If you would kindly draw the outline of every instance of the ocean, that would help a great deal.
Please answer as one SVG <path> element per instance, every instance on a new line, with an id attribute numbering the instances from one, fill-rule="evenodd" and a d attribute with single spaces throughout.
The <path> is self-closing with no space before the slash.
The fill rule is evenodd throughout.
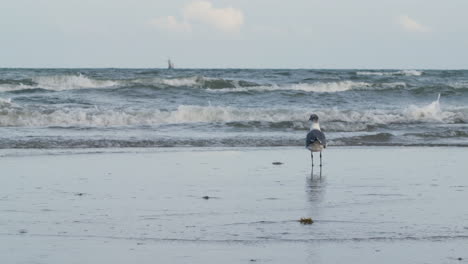
<path id="1" fill-rule="evenodd" d="M 317 114 L 330 146 L 468 146 L 468 70 L 355 70 L 263 69 L 7 69 L 0 69 L 0 149 L 42 149 L 156 147 L 221 147 L 302 146 L 309 126 L 308 118 L 311 113 Z"/>

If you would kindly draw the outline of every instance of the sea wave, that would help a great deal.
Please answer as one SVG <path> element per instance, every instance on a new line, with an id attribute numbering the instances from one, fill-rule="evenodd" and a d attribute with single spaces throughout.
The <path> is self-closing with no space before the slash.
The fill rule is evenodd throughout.
<path id="1" fill-rule="evenodd" d="M 158 85 L 162 84 L 169 87 L 180 87 L 203 88 L 212 89 L 235 88 L 239 88 L 257 86 L 261 84 L 250 81 L 234 79 L 216 78 L 207 77 L 201 76 L 194 76 L 192 77 L 166 78 L 139 79 L 133 80 L 129 82 L 136 85 L 141 84 Z"/>
<path id="2" fill-rule="evenodd" d="M 53 90 L 57 91 L 66 90 L 76 89 L 91 88 L 112 87 L 118 85 L 118 82 L 109 80 L 101 80 L 95 79 L 79 74 L 77 75 L 63 75 L 45 76 L 41 76 L 33 77 L 32 80 L 33 82 L 37 83 L 37 87 L 49 90 Z"/>
<path id="3" fill-rule="evenodd" d="M 181 105 L 176 109 L 171 111 L 165 110 L 152 110 L 138 111 L 126 109 L 120 110 L 115 109 L 103 110 L 96 108 L 86 109 L 80 108 L 40 109 L 6 105 L 11 104 L 10 100 L 0 108 L 0 126 L 16 126 L 37 127 L 60 126 L 96 126 L 100 127 L 115 126 L 150 125 L 165 124 L 198 123 L 258 122 L 262 124 L 269 123 L 272 127 L 276 124 L 284 122 L 298 122 L 293 128 L 306 128 L 306 121 L 311 110 L 299 109 L 257 108 L 242 108 L 223 106 L 209 106 Z M 368 130 L 374 125 L 403 124 L 414 123 L 433 122 L 450 124 L 455 123 L 468 123 L 468 113 L 467 109 L 449 110 L 441 110 L 439 99 L 427 105 L 421 106 L 412 105 L 400 110 L 362 110 L 364 111 L 337 109 L 339 108 L 318 109 L 314 112 L 320 116 L 325 128 L 338 131 L 346 131 L 346 129 L 359 130 L 359 129 Z"/>
<path id="4" fill-rule="evenodd" d="M 343 81 L 338 82 L 326 82 L 304 83 L 281 85 L 259 86 L 249 86 L 230 88 L 213 89 L 209 88 L 205 90 L 212 92 L 252 92 L 285 91 L 309 92 L 322 93 L 335 93 L 353 90 L 360 91 L 372 90 L 376 91 L 385 90 L 404 89 L 407 88 L 407 84 L 404 82 L 368 83 L 370 82 Z"/>
<path id="5" fill-rule="evenodd" d="M 0 98 L 0 109 L 4 107 L 7 107 L 12 106 L 12 102 L 11 98 L 3 99 L 5 98 Z"/>
<path id="6" fill-rule="evenodd" d="M 468 81 L 453 81 L 448 83 L 449 87 L 457 89 L 468 89 Z"/>
<path id="7" fill-rule="evenodd" d="M 17 140 L 10 140 L 8 139 L 0 141 L 0 149 L 59 149 L 64 148 L 68 149 L 99 148 L 140 148 L 163 147 L 261 147 L 284 146 L 299 146 L 303 144 L 302 139 L 295 138 L 273 137 L 266 138 L 262 137 L 234 136 L 236 137 L 219 137 L 215 138 L 211 137 L 201 138 L 200 137 L 194 138 L 165 137 L 159 138 L 133 139 L 89 138 L 42 137 L 24 138 Z"/>
<path id="8" fill-rule="evenodd" d="M 360 123 L 379 125 L 380 124 L 397 124 L 420 123 L 432 122 L 449 124 L 458 123 L 464 123 L 468 122 L 468 117 L 467 112 L 462 109 L 444 110 L 441 109 L 439 99 L 429 104 L 421 106 L 412 105 L 400 110 L 369 110 L 365 111 L 349 110 L 340 110 L 336 108 L 324 110 L 316 111 L 318 115 L 323 117 L 322 119 L 326 121 L 333 122 Z"/>
<path id="9" fill-rule="evenodd" d="M 40 76 L 36 76 L 29 80 L 3 80 L 0 83 L 0 92 L 16 91 L 36 89 L 41 89 L 55 91 L 59 91 L 81 89 L 88 89 L 105 88 L 150 86 L 156 88 L 185 87 L 196 88 L 218 89 L 227 88 L 238 88 L 256 86 L 262 85 L 251 81 L 234 79 L 214 78 L 200 76 L 178 77 L 172 78 L 152 77 L 128 79 L 97 79 L 80 74 L 76 75 L 62 75 Z"/>
<path id="10" fill-rule="evenodd" d="M 351 90 L 356 89 L 367 89 L 373 86 L 369 83 L 364 82 L 344 81 L 339 82 L 325 82 L 307 83 L 303 83 L 284 85 L 260 86 L 255 86 L 241 87 L 231 88 L 213 89 L 209 88 L 206 90 L 213 92 L 250 92 L 254 91 L 258 92 L 267 91 L 299 91 L 306 92 L 329 93 L 342 92 Z"/>
<path id="11" fill-rule="evenodd" d="M 113 87 L 119 84 L 117 81 L 108 80 L 104 80 L 94 79 L 80 74 L 76 75 L 60 75 L 40 76 L 36 76 L 28 80 L 22 80 L 14 82 L 0 84 L 0 92 L 13 91 L 27 90 L 36 89 L 42 89 L 55 91 L 59 91 L 77 89 L 85 89 L 96 88 Z"/>
<path id="12" fill-rule="evenodd" d="M 163 79 L 153 79 L 154 83 L 159 84 L 157 83 L 162 83 L 167 85 L 170 86 L 178 87 L 183 86 L 192 86 L 196 85 L 200 82 L 201 78 L 199 77 L 188 77 L 187 78 L 183 78 Z M 138 83 L 143 83 L 146 81 L 144 80 L 138 79 L 134 81 L 131 82 Z"/>
<path id="13" fill-rule="evenodd" d="M 251 121 L 277 122 L 288 121 L 297 119 L 296 115 L 302 114 L 299 120 L 305 120 L 307 114 L 285 109 L 248 109 L 229 107 L 182 105 L 173 111 L 151 110 L 144 111 L 122 110 L 101 110 L 97 108 L 93 109 L 59 109 L 55 110 L 47 109 L 42 110 L 17 108 L 3 108 L 0 114 L 0 126 L 29 126 L 33 127 L 56 126 L 117 126 L 140 125 L 170 124 L 189 123 L 197 123 L 201 122 L 210 123 L 224 122 Z"/>
<path id="14" fill-rule="evenodd" d="M 404 88 L 407 86 L 404 82 L 385 83 L 373 83 L 350 81 L 303 83 L 286 84 L 284 85 L 260 83 L 248 80 L 236 79 L 215 78 L 200 76 L 196 76 L 169 78 L 154 77 L 116 80 L 96 79 L 80 74 L 76 75 L 65 75 L 39 76 L 35 77 L 30 80 L 24 80 L 0 83 L 0 92 L 40 89 L 55 91 L 59 91 L 81 89 L 114 88 L 124 87 L 128 88 L 149 87 L 164 89 L 173 87 L 200 88 L 212 92 L 252 92 L 285 91 L 315 92 L 320 93 L 332 93 L 353 90 L 387 89 Z"/>
<path id="15" fill-rule="evenodd" d="M 356 72 L 357 75 L 374 76 L 419 76 L 423 75 L 424 72 L 423 71 L 413 70 L 401 70 L 397 71 L 360 71 Z"/>
<path id="16" fill-rule="evenodd" d="M 36 76 L 29 79 L 12 80 L 4 79 L 0 80 L 0 92 L 14 92 L 18 93 L 44 90 L 51 91 L 60 91 L 86 89 L 104 89 L 108 88 L 125 89 L 138 89 L 142 88 L 159 89 L 177 88 L 186 89 L 202 89 L 209 92 L 242 93 L 270 92 L 281 91 L 316 93 L 336 93 L 350 91 L 361 91 L 406 90 L 416 93 L 448 92 L 455 91 L 463 92 L 468 90 L 467 82 L 461 81 L 455 81 L 447 83 L 444 87 L 440 85 L 434 86 L 427 86 L 409 85 L 404 81 L 388 82 L 347 80 L 339 81 L 326 81 L 304 82 L 284 84 L 268 83 L 246 79 L 217 78 L 202 76 L 170 77 L 148 77 L 128 79 L 113 79 L 95 78 L 81 74 L 74 75 L 58 75 Z"/>
<path id="17" fill-rule="evenodd" d="M 426 132 L 412 133 L 414 132 L 408 133 L 406 133 L 402 136 L 410 136 L 422 138 L 430 138 L 434 139 L 443 138 L 447 139 L 448 138 L 468 138 L 468 131 L 466 130 L 446 130 L 442 131 L 436 131 Z"/>
<path id="18" fill-rule="evenodd" d="M 21 82 L 15 83 L 9 82 L 11 83 L 0 83 L 0 92 L 20 91 L 35 89 L 39 88 L 35 85 L 37 84 L 25 84 Z"/>
<path id="19" fill-rule="evenodd" d="M 195 137 L 191 137 L 175 135 L 154 135 L 147 137 L 122 137 L 102 136 L 82 137 L 50 135 L 46 136 L 32 136 L 17 138 L 3 138 L 0 142 L 0 149 L 21 149 L 26 148 L 30 149 L 79 148 L 131 148 L 166 147 L 262 147 L 285 146 L 303 146 L 303 132 L 301 135 L 292 133 L 279 135 L 262 133 L 252 134 L 228 134 L 214 136 L 208 135 L 200 135 Z M 349 135 L 335 135 L 328 139 L 328 146 L 454 146 L 467 147 L 468 145 L 464 137 L 458 137 L 451 141 L 446 141 L 428 140 L 426 137 L 419 140 L 414 140 L 415 135 L 400 135 L 396 136 L 390 133 L 376 133 L 357 136 Z"/>

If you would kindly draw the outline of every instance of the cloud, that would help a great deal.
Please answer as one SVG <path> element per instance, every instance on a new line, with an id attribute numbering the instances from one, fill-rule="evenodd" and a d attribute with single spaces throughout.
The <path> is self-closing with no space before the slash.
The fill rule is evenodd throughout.
<path id="1" fill-rule="evenodd" d="M 430 30 L 429 28 L 419 23 L 407 15 L 400 15 L 402 16 L 398 17 L 398 22 L 406 31 L 415 32 L 429 32 Z"/>
<path id="2" fill-rule="evenodd" d="M 173 16 L 168 16 L 164 17 L 161 17 L 150 20 L 150 24 L 160 29 L 166 30 L 172 32 L 189 32 L 193 29 L 192 28 L 190 24 L 186 22 L 180 22 Z"/>
<path id="3" fill-rule="evenodd" d="M 220 30 L 225 31 L 238 31 L 244 22 L 244 17 L 242 11 L 238 9 L 230 7 L 224 8 L 217 8 L 213 7 L 211 3 L 207 1 L 196 1 L 186 5 L 183 12 L 186 19 L 192 21 L 196 21 L 204 23 L 212 26 Z"/>
<path id="4" fill-rule="evenodd" d="M 172 32 L 188 32 L 192 31 L 193 25 L 195 23 L 204 24 L 212 27 L 218 30 L 226 32 L 234 32 L 239 31 L 244 22 L 244 17 L 241 10 L 233 7 L 219 8 L 214 7 L 209 1 L 195 1 L 185 5 L 182 10 L 183 19 L 180 20 L 173 16 L 169 16 L 161 17 L 150 20 L 150 24 L 160 29 Z"/>

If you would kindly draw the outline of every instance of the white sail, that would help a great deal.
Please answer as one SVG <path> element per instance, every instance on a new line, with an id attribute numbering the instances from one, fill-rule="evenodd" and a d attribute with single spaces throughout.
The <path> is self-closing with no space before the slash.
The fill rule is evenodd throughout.
<path id="1" fill-rule="evenodd" d="M 168 69 L 174 69 L 174 65 L 172 61 L 169 59 L 168 60 Z"/>

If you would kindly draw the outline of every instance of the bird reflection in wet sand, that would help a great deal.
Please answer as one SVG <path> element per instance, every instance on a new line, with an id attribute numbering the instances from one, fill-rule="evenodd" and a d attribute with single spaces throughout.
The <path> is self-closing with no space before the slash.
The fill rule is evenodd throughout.
<path id="1" fill-rule="evenodd" d="M 314 205 L 317 205 L 323 202 L 326 188 L 327 184 L 326 177 L 320 178 L 316 178 L 312 177 L 307 177 L 306 179 L 306 183 L 305 187 L 309 202 L 314 202 Z"/>

